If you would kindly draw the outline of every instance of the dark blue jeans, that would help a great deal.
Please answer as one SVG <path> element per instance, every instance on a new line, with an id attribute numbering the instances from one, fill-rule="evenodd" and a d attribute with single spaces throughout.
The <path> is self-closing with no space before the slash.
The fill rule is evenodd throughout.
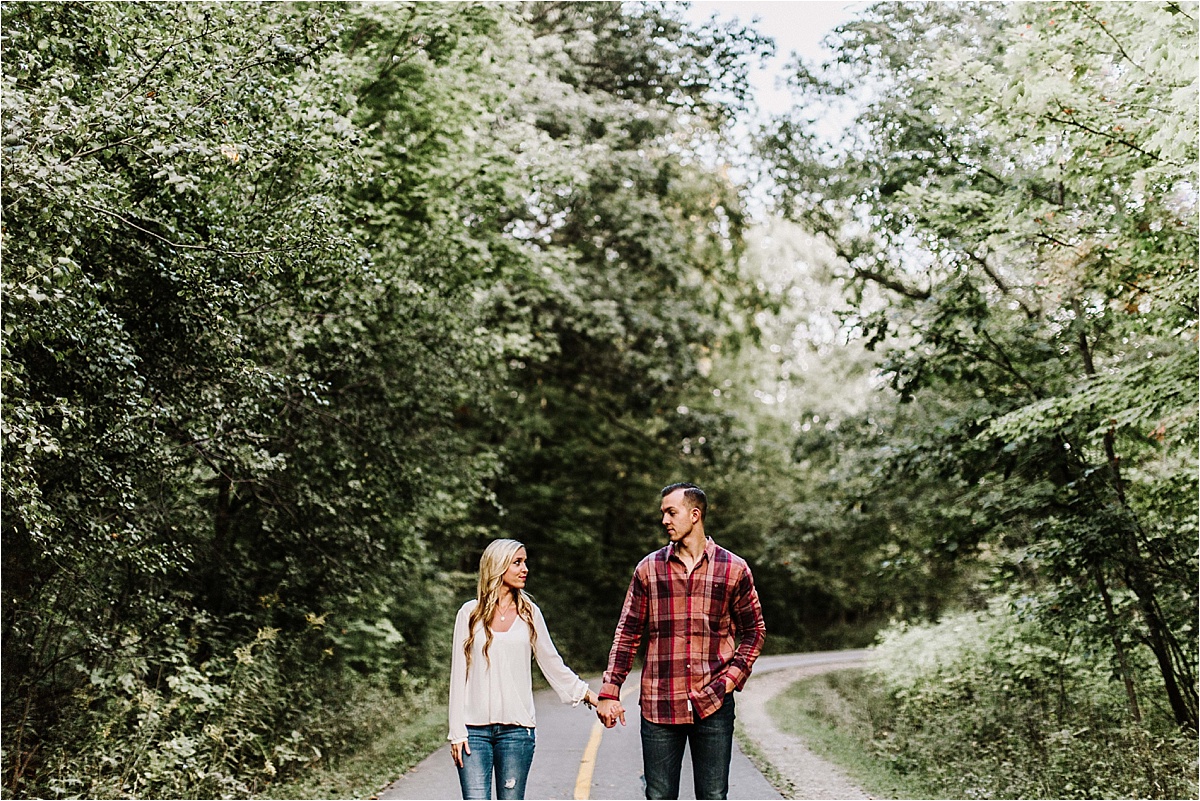
<path id="1" fill-rule="evenodd" d="M 647 799 L 675 799 L 679 797 L 680 775 L 685 743 L 690 747 L 696 799 L 726 799 L 728 794 L 728 782 L 735 714 L 733 693 L 729 693 L 719 710 L 703 720 L 693 713 L 693 722 L 689 724 L 660 724 L 649 722 L 643 717 L 641 721 L 641 736 Z"/>
<path id="2" fill-rule="evenodd" d="M 463 799 L 492 799 L 492 779 L 494 773 L 497 799 L 524 799 L 527 778 L 534 754 L 536 736 L 534 728 L 504 724 L 493 724 L 485 726 L 467 726 L 470 755 L 463 754 L 463 768 L 457 768 Z"/>

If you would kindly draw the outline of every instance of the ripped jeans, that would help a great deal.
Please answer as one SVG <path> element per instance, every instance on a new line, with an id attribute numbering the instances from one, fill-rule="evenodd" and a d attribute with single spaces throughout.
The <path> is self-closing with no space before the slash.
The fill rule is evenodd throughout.
<path id="1" fill-rule="evenodd" d="M 492 724 L 484 726 L 467 726 L 470 755 L 463 754 L 463 768 L 457 768 L 463 799 L 492 799 L 492 778 L 494 773 L 498 799 L 524 799 L 527 778 L 534 754 L 536 736 L 533 728 L 504 724 Z"/>

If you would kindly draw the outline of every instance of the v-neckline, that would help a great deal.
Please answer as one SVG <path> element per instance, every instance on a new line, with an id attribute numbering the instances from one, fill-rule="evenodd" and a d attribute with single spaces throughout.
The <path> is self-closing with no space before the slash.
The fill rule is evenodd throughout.
<path id="1" fill-rule="evenodd" d="M 520 617 L 520 615 L 516 614 L 516 610 L 514 609 L 514 613 L 512 621 L 508 622 L 507 628 L 501 629 L 495 625 L 495 615 L 493 618 L 493 622 L 491 626 L 493 633 L 506 633 L 510 631 Z"/>

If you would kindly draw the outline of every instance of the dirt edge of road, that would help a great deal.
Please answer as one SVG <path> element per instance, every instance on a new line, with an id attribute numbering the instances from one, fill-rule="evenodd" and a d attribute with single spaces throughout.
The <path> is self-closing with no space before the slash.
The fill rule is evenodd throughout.
<path id="1" fill-rule="evenodd" d="M 862 661 L 847 661 L 779 669 L 754 676 L 739 695 L 737 708 L 739 744 L 764 775 L 786 799 L 869 799 L 873 798 L 849 779 L 840 768 L 813 753 L 798 736 L 781 731 L 775 724 L 767 708 L 773 698 L 799 680 L 830 671 L 862 666 Z"/>

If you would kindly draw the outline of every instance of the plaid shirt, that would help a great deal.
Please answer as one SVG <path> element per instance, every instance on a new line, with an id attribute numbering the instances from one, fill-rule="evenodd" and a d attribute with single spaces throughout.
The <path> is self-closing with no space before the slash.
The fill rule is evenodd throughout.
<path id="1" fill-rule="evenodd" d="M 640 703 L 643 717 L 652 722 L 664 724 L 693 723 L 693 711 L 703 719 L 719 709 L 725 700 L 724 677 L 732 678 L 734 689 L 742 689 L 765 640 L 765 626 L 751 571 L 745 561 L 708 538 L 704 553 L 690 576 L 671 544 L 643 558 L 635 570 L 620 617 L 599 698 L 619 699 L 620 689 L 631 669 L 637 648 L 644 635 L 648 635 L 648 652 L 642 673 Z"/>

